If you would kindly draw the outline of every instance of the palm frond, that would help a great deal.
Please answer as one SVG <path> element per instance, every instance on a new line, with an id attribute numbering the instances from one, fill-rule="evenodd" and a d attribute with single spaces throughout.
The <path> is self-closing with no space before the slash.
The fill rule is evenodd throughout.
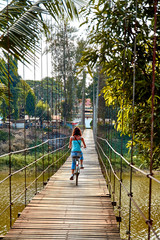
<path id="1" fill-rule="evenodd" d="M 50 33 L 44 20 L 44 14 L 49 13 L 56 21 L 60 15 L 68 14 L 71 19 L 75 16 L 78 16 L 78 12 L 73 0 L 37 0 L 34 4 L 29 0 L 12 0 L 10 4 L 3 9 L 0 13 L 0 34 L 1 32 L 0 41 L 0 46 L 3 50 L 8 51 L 21 61 L 24 60 L 28 62 L 33 61 L 33 53 L 39 49 L 38 41 L 40 37 L 40 34 L 44 31 L 46 35 Z"/>

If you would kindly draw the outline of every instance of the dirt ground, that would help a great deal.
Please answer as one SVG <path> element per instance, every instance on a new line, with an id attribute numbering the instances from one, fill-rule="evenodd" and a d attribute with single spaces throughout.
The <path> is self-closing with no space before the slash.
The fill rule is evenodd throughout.
<path id="1" fill-rule="evenodd" d="M 24 132 L 24 129 L 11 129 L 11 151 L 15 151 L 19 150 L 24 149 L 25 143 L 27 148 L 30 144 L 34 144 L 35 140 L 35 138 L 37 142 L 42 141 L 42 137 L 44 141 L 44 139 L 48 138 L 48 133 L 47 131 L 43 131 L 40 129 L 36 129 L 36 132 L 34 128 L 26 129 Z M 57 135 L 58 136 L 60 135 L 67 136 L 71 135 L 71 131 L 70 129 L 61 127 L 60 129 L 53 129 L 53 131 L 51 132 L 49 132 L 49 138 L 53 138 Z M 0 155 L 4 154 L 9 152 L 9 142 L 8 140 L 4 142 L 0 141 Z M 6 129 L 2 129 L 3 131 L 7 132 L 10 130 Z"/>

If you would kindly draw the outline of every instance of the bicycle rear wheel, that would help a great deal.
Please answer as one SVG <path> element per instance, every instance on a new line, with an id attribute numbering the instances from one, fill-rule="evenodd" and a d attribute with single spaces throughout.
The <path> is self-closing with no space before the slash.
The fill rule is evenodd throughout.
<path id="1" fill-rule="evenodd" d="M 76 172 L 76 186 L 78 186 L 78 178 L 79 174 L 80 173 Z"/>

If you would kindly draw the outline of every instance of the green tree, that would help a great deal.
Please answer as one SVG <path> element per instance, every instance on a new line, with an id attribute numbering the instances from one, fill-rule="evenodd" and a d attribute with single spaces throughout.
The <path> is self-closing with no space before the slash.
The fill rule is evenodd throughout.
<path id="1" fill-rule="evenodd" d="M 19 89 L 18 105 L 19 110 L 19 114 L 20 118 L 24 118 L 25 112 L 26 97 L 27 97 L 29 91 L 32 91 L 30 86 L 28 85 L 26 81 L 21 79 L 17 86 Z"/>
<path id="2" fill-rule="evenodd" d="M 55 60 L 52 62 L 53 68 L 53 72 L 54 72 L 57 83 L 58 84 L 59 84 L 63 87 L 62 91 L 63 97 L 61 104 L 62 107 L 61 112 L 64 119 L 64 123 L 65 125 L 67 120 L 71 120 L 74 114 L 75 110 L 74 106 L 75 102 L 75 97 L 76 93 L 75 88 L 76 88 L 75 67 L 76 62 L 75 53 L 75 41 L 74 43 L 75 38 L 74 34 L 77 30 L 69 25 L 68 21 L 66 20 L 62 20 L 60 25 L 58 25 L 58 29 L 56 33 L 53 33 L 51 38 L 50 41 L 50 45 L 49 50 L 52 54 L 52 58 Z"/>
<path id="3" fill-rule="evenodd" d="M 151 101 L 151 93 L 152 67 L 151 62 L 153 58 L 153 26 L 154 22 L 153 19 L 154 15 L 153 6 L 153 2 L 146 0 L 142 2 L 138 0 L 137 14 L 137 18 L 135 18 L 135 2 L 131 0 L 132 1 L 107 1 L 98 1 L 96 5 L 94 1 L 90 1 L 89 8 L 84 8 L 83 11 L 86 15 L 86 22 L 89 23 L 90 33 L 88 39 L 89 45 L 88 49 L 84 52 L 80 62 L 81 68 L 87 66 L 90 72 L 96 63 L 102 66 L 102 71 L 105 77 L 106 85 L 103 92 L 107 107 L 108 106 L 116 106 L 119 108 L 117 129 L 123 134 L 131 135 L 132 129 L 132 120 L 133 78 L 134 46 L 136 35 L 136 70 L 135 83 L 136 89 L 135 93 L 134 134 L 134 145 L 143 158 L 149 161 L 150 155 Z M 156 75 L 155 98 L 155 102 L 154 139 L 154 167 L 157 167 L 160 161 L 160 144 L 158 139 L 160 135 L 160 131 L 158 126 L 160 113 L 160 107 L 159 91 L 160 87 L 159 68 L 159 64 L 160 60 L 159 55 L 159 49 L 157 49 L 156 56 Z M 160 39 L 157 37 L 157 46 L 160 46 Z M 128 147 L 130 147 L 130 143 L 129 141 Z M 158 20 L 160 18 L 158 14 Z"/>
<path id="4" fill-rule="evenodd" d="M 42 126 L 43 120 L 49 120 L 47 121 L 51 120 L 51 112 L 48 104 L 46 103 L 48 102 L 44 103 L 40 100 L 36 106 L 36 116 L 39 117 L 41 124 L 41 128 Z"/>
<path id="5" fill-rule="evenodd" d="M 43 102 L 47 102 L 47 99 L 49 99 L 49 102 L 48 102 L 50 109 L 52 106 L 52 93 L 53 95 L 53 107 L 55 107 L 56 101 L 56 97 L 55 99 L 56 93 L 59 97 L 60 96 L 61 88 L 61 84 L 56 82 L 55 79 L 54 79 L 50 77 L 45 77 L 40 81 L 36 81 L 36 84 L 34 80 L 26 80 L 26 82 L 30 87 L 30 88 L 34 89 L 34 91 L 36 98 L 36 103 L 38 103 L 43 97 Z M 53 90 L 52 87 L 52 83 L 53 85 Z M 47 90 L 48 87 L 48 91 Z M 48 92 L 48 96 L 47 95 Z"/>
<path id="6" fill-rule="evenodd" d="M 18 74 L 17 60 L 11 56 L 10 55 L 9 62 L 9 84 L 8 81 L 8 75 L 5 69 L 7 69 L 7 64 L 5 60 L 6 59 L 2 59 L 2 63 L 1 63 L 4 68 L 3 71 L 1 67 L 0 75 L 0 79 L 1 83 L 4 87 L 3 89 L 4 89 L 2 96 L 1 94 L 1 99 L 3 95 L 3 103 L 1 107 L 0 105 L 0 110 L 2 107 L 2 110 L 4 118 L 4 120 L 9 113 L 8 105 L 9 99 L 10 101 L 10 111 L 11 117 L 12 117 L 16 120 L 17 120 L 19 116 L 18 97 L 19 99 L 20 90 L 18 86 L 18 85 L 20 81 L 20 77 Z M 4 115 L 4 103 L 6 106 L 6 112 Z M 9 87 L 9 92 L 8 90 Z M 9 97 L 8 95 L 9 93 Z M 5 100 L 5 104 L 4 102 Z"/>
<path id="7" fill-rule="evenodd" d="M 26 113 L 30 116 L 28 117 L 33 116 L 35 115 L 35 95 L 33 91 L 29 91 L 27 96 L 26 99 Z"/>

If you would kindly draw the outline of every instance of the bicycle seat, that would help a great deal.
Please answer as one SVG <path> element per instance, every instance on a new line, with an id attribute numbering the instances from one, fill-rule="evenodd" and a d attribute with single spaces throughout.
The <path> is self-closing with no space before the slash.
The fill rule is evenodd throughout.
<path id="1" fill-rule="evenodd" d="M 79 156 L 72 156 L 72 158 L 79 159 L 81 157 Z"/>

